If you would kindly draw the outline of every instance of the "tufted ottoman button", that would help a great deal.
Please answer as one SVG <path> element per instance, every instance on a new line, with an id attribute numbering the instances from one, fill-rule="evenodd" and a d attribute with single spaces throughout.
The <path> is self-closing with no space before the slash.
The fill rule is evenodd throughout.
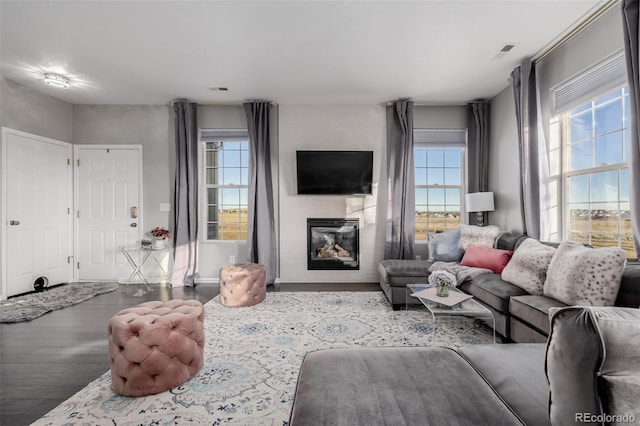
<path id="1" fill-rule="evenodd" d="M 243 307 L 255 305 L 263 301 L 266 296 L 266 268 L 263 264 L 248 263 L 223 266 L 220 270 L 220 301 L 222 305 L 229 307 Z"/>
<path id="2" fill-rule="evenodd" d="M 116 393 L 127 396 L 140 396 L 154 394 L 165 391 L 182 384 L 194 376 L 203 365 L 204 340 L 203 322 L 204 318 L 204 307 L 199 301 L 174 299 L 166 302 L 155 301 L 142 304 L 120 311 L 109 320 L 109 350 L 111 365 L 112 388 Z"/>

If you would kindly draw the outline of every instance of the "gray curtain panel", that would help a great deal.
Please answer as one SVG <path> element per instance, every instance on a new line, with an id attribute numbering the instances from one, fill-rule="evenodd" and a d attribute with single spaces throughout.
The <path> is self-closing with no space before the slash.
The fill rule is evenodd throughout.
<path id="1" fill-rule="evenodd" d="M 512 71 L 510 81 L 514 95 L 519 143 L 520 169 L 520 192 L 523 233 L 533 238 L 540 239 L 540 186 L 537 111 L 537 92 L 535 70 L 535 65 L 531 60 L 527 59 Z"/>
<path id="2" fill-rule="evenodd" d="M 636 256 L 640 257 L 640 194 L 638 190 L 640 186 L 640 121 L 639 117 L 640 107 L 640 43 L 639 24 L 640 16 L 638 0 L 622 0 L 623 32 L 628 79 L 630 111 L 630 132 L 631 136 L 630 147 L 630 171 L 629 176 L 631 223 Z"/>
<path id="3" fill-rule="evenodd" d="M 388 203 L 384 259 L 414 259 L 415 212 L 415 192 L 413 138 L 413 101 L 400 100 L 387 107 L 387 145 Z"/>
<path id="4" fill-rule="evenodd" d="M 486 101 L 476 101 L 468 104 L 468 185 L 467 193 L 484 192 L 489 191 L 489 168 L 490 120 L 490 102 Z M 477 225 L 477 213 L 469 213 L 469 224 Z M 483 212 L 484 223 L 488 225 L 488 212 Z"/>
<path id="5" fill-rule="evenodd" d="M 249 102 L 244 104 L 248 127 L 250 149 L 249 154 L 248 228 L 247 233 L 249 258 L 249 262 L 264 264 L 266 268 L 266 274 L 267 284 L 274 284 L 277 275 L 278 259 L 277 244 L 275 233 L 274 199 L 273 195 L 270 146 L 269 112 L 271 107 L 270 102 Z"/>
<path id="6" fill-rule="evenodd" d="M 198 267 L 198 191 L 198 139 L 197 114 L 197 103 L 177 102 L 174 105 L 175 127 L 175 172 L 174 195 L 171 225 L 173 237 L 174 253 L 174 264 L 172 276 L 172 286 L 195 286 L 195 279 Z"/>

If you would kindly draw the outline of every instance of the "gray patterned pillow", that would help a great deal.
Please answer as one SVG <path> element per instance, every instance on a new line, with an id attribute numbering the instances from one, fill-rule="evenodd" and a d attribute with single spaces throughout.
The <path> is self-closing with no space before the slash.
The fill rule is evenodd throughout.
<path id="1" fill-rule="evenodd" d="M 530 294 L 535 295 L 542 295 L 549 265 L 556 251 L 554 247 L 547 246 L 532 238 L 526 238 L 515 251 L 511 259 L 502 272 L 501 276 L 503 280 L 511 283 L 525 290 Z"/>
<path id="2" fill-rule="evenodd" d="M 464 251 L 470 245 L 475 245 L 493 248 L 496 238 L 500 235 L 501 231 L 499 227 L 492 225 L 482 227 L 471 225 L 459 224 L 460 234 L 460 246 Z"/>
<path id="3" fill-rule="evenodd" d="M 593 306 L 613 306 L 617 296 L 626 262 L 626 253 L 618 247 L 608 247 L 595 249 L 586 247 L 579 243 L 571 241 L 565 241 L 560 244 L 550 263 L 543 289 L 543 294 L 570 305 Z"/>

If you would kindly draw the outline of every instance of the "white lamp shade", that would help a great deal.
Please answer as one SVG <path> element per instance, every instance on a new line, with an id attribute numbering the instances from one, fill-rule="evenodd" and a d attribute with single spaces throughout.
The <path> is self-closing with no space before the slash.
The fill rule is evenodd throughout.
<path id="1" fill-rule="evenodd" d="M 493 192 L 480 192 L 476 193 L 465 194 L 466 210 L 469 212 L 480 212 L 493 211 L 495 210 L 494 203 L 494 196 Z"/>

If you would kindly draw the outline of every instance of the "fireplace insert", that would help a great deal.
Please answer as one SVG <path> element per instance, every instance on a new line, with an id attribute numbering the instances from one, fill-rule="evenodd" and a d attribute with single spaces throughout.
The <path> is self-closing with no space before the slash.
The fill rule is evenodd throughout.
<path id="1" fill-rule="evenodd" d="M 359 219 L 323 218 L 308 218 L 307 222 L 308 270 L 359 270 Z"/>

